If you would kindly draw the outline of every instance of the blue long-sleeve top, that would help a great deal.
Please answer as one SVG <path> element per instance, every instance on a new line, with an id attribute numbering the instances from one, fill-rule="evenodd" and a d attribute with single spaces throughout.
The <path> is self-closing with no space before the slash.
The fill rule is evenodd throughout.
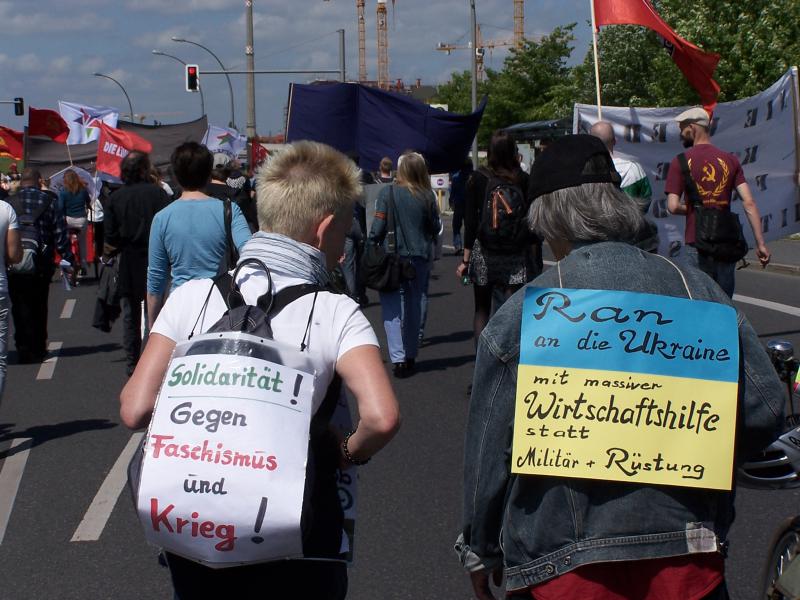
<path id="1" fill-rule="evenodd" d="M 67 217 L 77 218 L 86 217 L 86 212 L 90 199 L 86 190 L 82 189 L 76 193 L 72 193 L 64 189 L 59 192 L 59 198 L 58 203 L 64 213 Z"/>
<path id="2" fill-rule="evenodd" d="M 224 202 L 214 198 L 197 200 L 176 200 L 155 215 L 150 231 L 147 279 L 147 293 L 163 295 L 168 277 L 172 277 L 172 289 L 191 279 L 215 277 L 221 270 L 226 252 L 226 234 L 224 224 Z M 232 235 L 234 244 L 239 250 L 252 234 L 238 205 L 232 202 Z"/>

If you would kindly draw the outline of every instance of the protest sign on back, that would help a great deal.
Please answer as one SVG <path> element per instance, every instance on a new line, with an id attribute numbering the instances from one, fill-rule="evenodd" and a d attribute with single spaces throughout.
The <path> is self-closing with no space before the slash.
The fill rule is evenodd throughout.
<path id="1" fill-rule="evenodd" d="M 293 348 L 242 333 L 206 334 L 178 344 L 167 369 L 148 433 L 138 497 L 138 510 L 148 541 L 169 551 L 214 567 L 228 566 L 303 556 L 300 526 L 315 378 L 305 356 Z"/>
<path id="2" fill-rule="evenodd" d="M 516 473 L 731 490 L 738 390 L 739 349 L 736 313 L 732 307 L 710 302 L 621 291 L 527 288 L 523 309 L 511 471 Z"/>

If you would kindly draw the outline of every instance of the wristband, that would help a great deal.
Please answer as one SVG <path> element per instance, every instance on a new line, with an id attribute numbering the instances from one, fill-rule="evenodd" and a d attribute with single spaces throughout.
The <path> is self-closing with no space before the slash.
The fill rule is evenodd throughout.
<path id="1" fill-rule="evenodd" d="M 343 440 L 342 445 L 342 450 L 345 457 L 349 462 L 357 466 L 361 466 L 367 464 L 371 459 L 371 457 L 363 460 L 359 460 L 354 458 L 350 453 L 347 445 L 350 438 L 355 432 L 355 429 L 346 434 Z"/>
<path id="2" fill-rule="evenodd" d="M 462 258 L 462 264 L 467 266 L 469 265 L 469 261 L 467 260 L 463 260 Z"/>

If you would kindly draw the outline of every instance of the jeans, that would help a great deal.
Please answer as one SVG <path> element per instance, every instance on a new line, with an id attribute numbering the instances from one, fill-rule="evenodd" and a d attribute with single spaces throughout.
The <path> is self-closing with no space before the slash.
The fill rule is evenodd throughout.
<path id="1" fill-rule="evenodd" d="M 10 300 L 7 293 L 0 292 L 0 399 L 2 399 L 5 383 L 7 367 L 8 333 L 10 304 Z"/>
<path id="2" fill-rule="evenodd" d="M 342 263 L 342 271 L 347 288 L 347 292 L 351 298 L 358 298 L 358 280 L 356 276 L 357 272 L 358 254 L 358 243 L 348 235 L 344 240 L 344 260 Z"/>
<path id="3" fill-rule="evenodd" d="M 87 229 L 88 221 L 86 217 L 71 217 L 67 216 L 66 221 L 68 229 L 73 229 L 78 231 L 78 240 L 80 256 L 80 265 L 75 265 L 76 267 L 87 268 Z"/>
<path id="4" fill-rule="evenodd" d="M 380 292 L 380 298 L 390 360 L 393 364 L 416 358 L 418 349 L 418 341 L 421 319 L 421 309 L 423 290 L 427 287 L 429 276 L 429 263 L 427 257 L 411 257 L 411 261 L 416 271 L 416 278 L 404 282 L 401 289 L 393 292 Z"/>
<path id="5" fill-rule="evenodd" d="M 142 332 L 141 328 L 142 324 L 142 300 L 131 297 L 125 296 L 120 298 L 123 322 L 123 347 L 126 353 L 127 369 L 128 375 L 132 374 L 141 353 L 142 341 Z"/>
<path id="6" fill-rule="evenodd" d="M 463 202 L 454 203 L 452 220 L 453 242 L 454 249 L 457 251 L 463 248 L 463 244 L 461 232 L 463 220 L 463 215 L 464 209 Z"/>
<path id="7" fill-rule="evenodd" d="M 711 257 L 699 254 L 696 248 L 690 245 L 685 245 L 686 259 L 691 265 L 699 269 L 711 277 L 722 289 L 728 296 L 732 298 L 735 286 L 735 271 L 736 263 L 727 263 L 715 261 Z"/>
<path id="8" fill-rule="evenodd" d="M 30 275 L 9 274 L 8 280 L 11 309 L 15 330 L 15 344 L 20 362 L 30 362 L 43 360 L 47 352 L 47 318 L 50 283 L 53 273 L 53 269 L 46 269 L 45 271 Z"/>

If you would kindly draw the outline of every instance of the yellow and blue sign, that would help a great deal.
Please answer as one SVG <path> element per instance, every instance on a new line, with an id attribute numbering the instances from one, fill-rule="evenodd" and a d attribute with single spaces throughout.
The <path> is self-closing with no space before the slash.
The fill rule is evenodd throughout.
<path id="1" fill-rule="evenodd" d="M 737 318 L 733 307 L 710 302 L 621 291 L 527 288 L 523 309 L 511 471 L 518 474 L 556 476 L 728 490 L 732 485 L 738 389 L 739 353 Z"/>

